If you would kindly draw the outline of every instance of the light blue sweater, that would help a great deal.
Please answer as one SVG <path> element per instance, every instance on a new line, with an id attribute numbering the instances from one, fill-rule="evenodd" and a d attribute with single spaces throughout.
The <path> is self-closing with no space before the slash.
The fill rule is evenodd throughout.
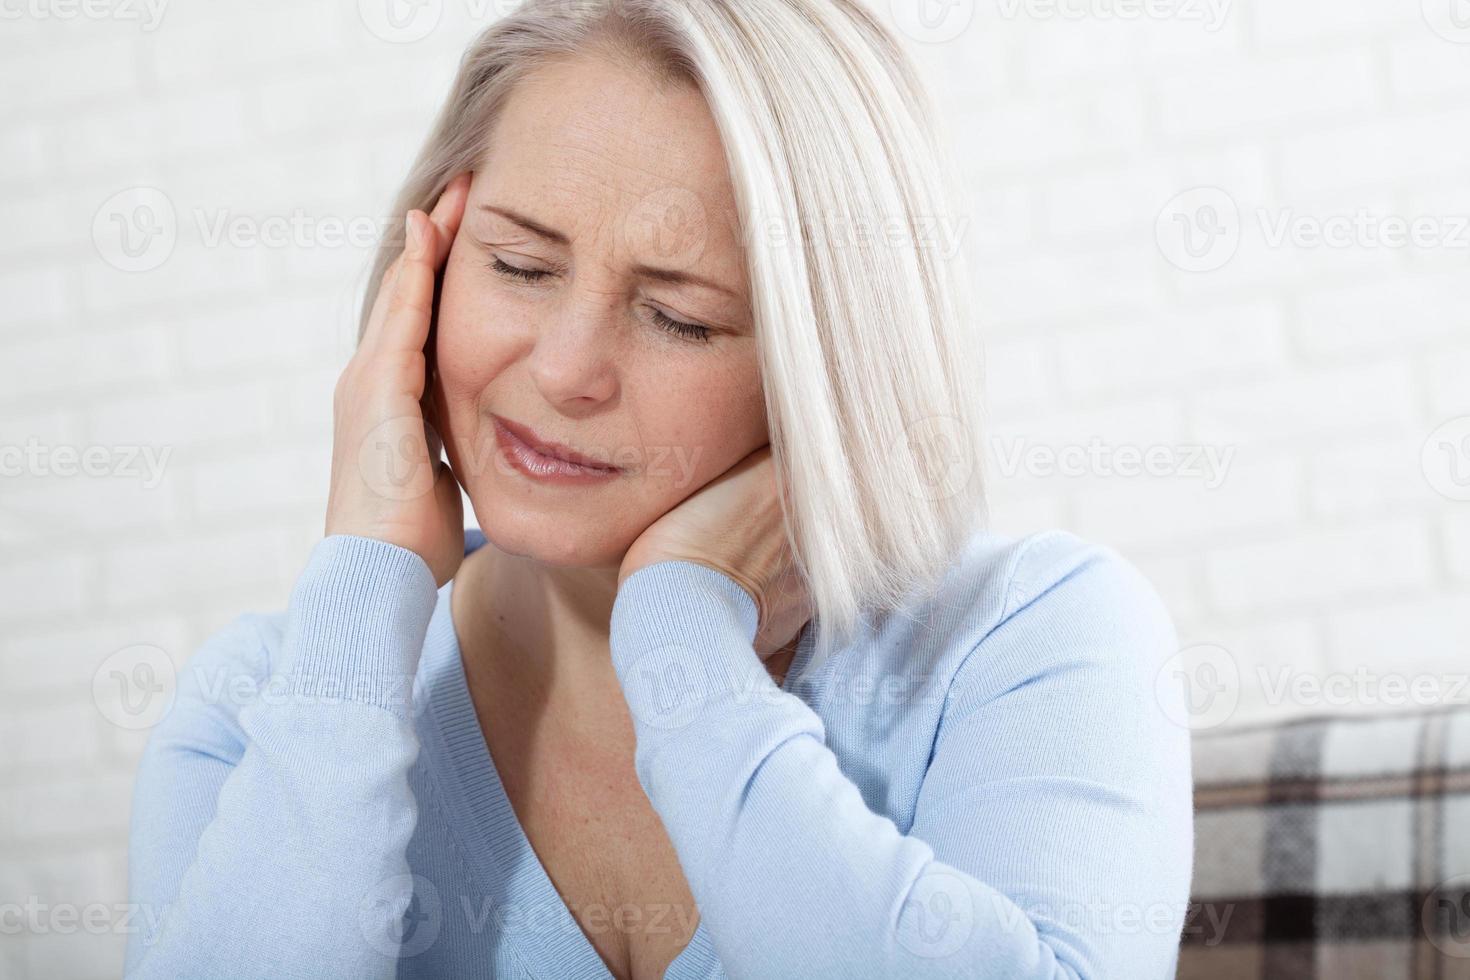
<path id="1" fill-rule="evenodd" d="M 667 561 L 640 569 L 621 586 L 610 621 L 610 649 L 635 724 L 637 777 L 667 829 L 701 914 L 696 932 L 666 978 L 946 977 L 1147 979 L 1173 977 L 1191 877 L 1193 834 L 1188 730 L 1175 685 L 1157 681 L 1176 644 L 1171 620 L 1148 582 L 1116 553 L 1055 530 L 1016 540 L 977 534 L 936 595 L 901 615 L 871 617 L 857 643 L 811 672 L 812 630 L 803 636 L 784 686 L 776 686 L 753 653 L 757 607 L 736 581 L 697 562 Z M 175 704 L 153 732 L 136 779 L 129 884 L 143 929 L 129 937 L 127 976 L 141 978 L 609 977 L 529 845 L 493 767 L 466 685 L 449 606 L 453 581 L 438 589 L 425 562 L 411 551 L 364 537 L 333 534 L 316 544 L 283 612 L 243 614 L 210 637 L 182 670 Z M 606 927 L 657 928 L 658 908 L 638 908 Z M 467 531 L 466 552 L 485 543 L 480 531 Z"/>

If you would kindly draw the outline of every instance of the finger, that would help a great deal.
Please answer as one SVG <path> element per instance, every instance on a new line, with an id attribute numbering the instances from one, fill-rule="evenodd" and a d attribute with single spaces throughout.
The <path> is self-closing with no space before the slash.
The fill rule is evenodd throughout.
<path id="1" fill-rule="evenodd" d="M 388 302 L 402 262 L 402 252 L 399 253 L 385 270 L 380 278 L 374 302 L 358 346 L 360 350 L 368 348 L 375 339 L 381 328 L 381 324 L 387 313 Z"/>
<path id="2" fill-rule="evenodd" d="M 430 377 L 420 401 L 421 413 L 424 419 L 424 426 L 430 460 L 437 465 L 441 460 L 443 452 L 443 445 L 432 377 Z"/>
<path id="3" fill-rule="evenodd" d="M 472 172 L 466 171 L 455 176 L 445 187 L 429 216 L 436 232 L 436 265 L 442 263 L 456 235 L 464 213 Z"/>
<path id="4" fill-rule="evenodd" d="M 421 352 L 425 346 L 430 326 L 436 271 L 433 261 L 433 227 L 423 212 L 413 208 L 405 215 L 405 233 L 407 241 L 395 279 L 388 287 L 385 298 L 386 306 L 381 321 L 373 325 L 377 328 L 365 338 L 361 350 L 371 357 Z"/>
<path id="5" fill-rule="evenodd" d="M 433 216 L 416 209 L 411 209 L 405 216 L 405 248 L 396 261 L 394 276 L 383 291 L 385 304 L 381 318 L 371 318 L 363 346 L 375 352 L 386 350 L 423 350 L 427 337 L 436 275 L 447 256 L 460 222 L 468 192 L 470 174 L 466 172 L 454 177 L 436 202 Z"/>

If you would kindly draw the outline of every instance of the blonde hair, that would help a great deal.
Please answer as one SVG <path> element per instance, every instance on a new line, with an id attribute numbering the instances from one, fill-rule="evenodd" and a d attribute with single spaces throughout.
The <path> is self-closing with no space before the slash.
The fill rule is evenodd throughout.
<path id="1" fill-rule="evenodd" d="M 516 83 L 547 58 L 597 51 L 626 58 L 662 79 L 695 84 L 706 99 L 722 139 L 741 222 L 771 445 L 792 552 L 811 595 L 818 642 L 810 668 L 853 639 L 862 619 L 874 612 L 897 611 L 934 590 L 986 518 L 982 476 L 981 349 L 969 305 L 962 242 L 947 254 L 925 239 L 927 224 L 967 213 L 952 158 L 936 137 L 933 108 L 910 61 L 887 29 L 858 0 L 529 0 L 485 30 L 465 50 L 452 89 L 395 203 L 389 227 L 398 227 L 409 208 L 429 209 L 453 175 L 478 166 L 493 120 Z M 379 283 L 403 244 L 385 240 L 376 254 L 362 308 L 359 339 Z M 856 246 L 826 239 L 828 225 L 884 232 Z"/>

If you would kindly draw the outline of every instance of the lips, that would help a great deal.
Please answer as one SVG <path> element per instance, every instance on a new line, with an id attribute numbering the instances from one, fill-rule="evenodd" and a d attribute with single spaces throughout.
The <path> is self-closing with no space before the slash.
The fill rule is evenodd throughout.
<path id="1" fill-rule="evenodd" d="M 530 428 L 497 415 L 495 421 L 518 439 L 537 452 L 545 456 L 599 471 L 614 472 L 622 469 L 608 462 L 584 455 L 562 444 L 542 439 Z"/>

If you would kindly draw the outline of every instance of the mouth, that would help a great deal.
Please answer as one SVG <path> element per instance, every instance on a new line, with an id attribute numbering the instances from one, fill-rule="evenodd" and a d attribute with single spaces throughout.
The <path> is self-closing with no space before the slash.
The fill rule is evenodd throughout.
<path id="1" fill-rule="evenodd" d="M 498 442 L 509 461 L 525 475 L 540 479 L 586 482 L 612 478 L 620 474 L 623 469 L 577 452 L 569 447 L 539 438 L 533 430 L 492 413 Z"/>

